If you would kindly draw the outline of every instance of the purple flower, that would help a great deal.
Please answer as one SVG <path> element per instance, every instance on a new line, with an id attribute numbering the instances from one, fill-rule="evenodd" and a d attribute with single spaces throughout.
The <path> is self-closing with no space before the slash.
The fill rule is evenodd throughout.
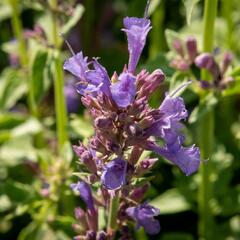
<path id="1" fill-rule="evenodd" d="M 134 100 L 136 92 L 136 88 L 135 83 L 136 79 L 132 74 L 128 73 L 122 73 L 119 77 L 119 81 L 111 86 L 111 91 L 112 97 L 116 104 L 120 107 L 124 108 L 130 105 Z"/>
<path id="2" fill-rule="evenodd" d="M 93 67 L 92 71 L 88 66 L 89 66 L 91 62 L 87 62 L 87 57 L 84 58 L 82 52 L 81 52 L 71 57 L 71 58 L 65 61 L 64 65 L 64 69 L 70 72 L 78 78 L 81 80 L 76 85 L 77 91 L 82 95 L 91 94 L 89 95 L 94 95 L 99 91 L 104 93 L 109 96 L 109 92 L 110 80 L 105 68 L 98 63 L 97 59 L 94 59 L 92 63 Z"/>
<path id="3" fill-rule="evenodd" d="M 142 51 L 146 42 L 146 38 L 148 33 L 151 28 L 150 24 L 151 24 L 150 20 L 145 18 L 127 17 L 123 20 L 124 26 L 125 27 L 122 31 L 126 32 L 128 41 L 128 49 L 130 56 L 129 55 L 128 71 L 132 73 L 134 73 L 138 62 Z"/>
<path id="4" fill-rule="evenodd" d="M 94 204 L 94 200 L 92 194 L 89 184 L 83 181 L 77 181 L 79 182 L 75 184 L 71 184 L 70 186 L 73 190 L 77 190 L 80 194 L 80 196 L 87 206 L 90 211 L 94 211 L 95 212 Z"/>
<path id="5" fill-rule="evenodd" d="M 87 61 L 88 58 L 86 56 L 84 59 L 82 51 L 78 53 L 67 60 L 65 62 L 63 68 L 71 73 L 83 81 L 84 81 L 86 77 L 85 74 L 87 70 L 88 72 L 88 65 L 89 65 Z"/>
<path id="6" fill-rule="evenodd" d="M 141 226 L 144 227 L 145 231 L 150 234 L 154 235 L 159 233 L 160 231 L 160 226 L 159 221 L 154 218 L 155 216 L 159 215 L 160 211 L 156 208 L 145 203 L 140 205 L 139 205 L 136 207 L 130 207 L 126 209 L 126 212 L 128 216 L 134 219 L 137 223 L 137 228 Z"/>
<path id="7" fill-rule="evenodd" d="M 110 190 L 115 190 L 119 188 L 125 184 L 126 173 L 127 163 L 126 161 L 120 158 L 116 158 L 105 165 L 105 168 L 102 174 L 101 179 L 102 182 L 105 187 Z"/>
<path id="8" fill-rule="evenodd" d="M 180 137 L 175 140 L 177 141 L 171 144 L 168 144 L 164 147 L 163 148 L 155 144 L 149 142 L 148 149 L 166 158 L 170 161 L 176 165 L 188 176 L 197 171 L 199 167 L 200 161 L 200 153 L 199 148 L 195 147 L 194 145 L 190 147 L 185 147 L 181 146 L 181 142 Z"/>
<path id="9" fill-rule="evenodd" d="M 219 67 L 214 58 L 210 53 L 203 53 L 196 57 L 195 62 L 196 66 L 200 68 L 201 69 L 206 69 L 212 74 L 213 78 L 213 80 L 217 80 L 220 74 L 220 70 Z M 206 80 L 205 78 L 204 80 Z"/>
<path id="10" fill-rule="evenodd" d="M 178 97 L 175 98 L 168 95 L 167 94 L 159 109 L 163 116 L 161 120 L 154 124 L 155 132 L 152 130 L 154 130 L 151 126 L 151 133 L 155 136 L 160 137 L 164 140 L 165 144 L 163 147 L 161 147 L 151 142 L 148 145 L 148 149 L 155 152 L 160 155 L 166 158 L 179 167 L 186 175 L 190 175 L 198 169 L 200 162 L 200 152 L 198 148 L 194 146 L 188 147 L 183 147 L 184 136 L 179 133 L 179 131 L 182 127 L 180 120 L 185 119 L 188 115 L 182 98 Z"/>
<path id="11" fill-rule="evenodd" d="M 80 105 L 80 101 L 79 96 L 76 91 L 72 84 L 68 84 L 64 86 L 64 94 L 66 99 L 67 109 L 69 113 L 73 113 L 77 112 Z"/>

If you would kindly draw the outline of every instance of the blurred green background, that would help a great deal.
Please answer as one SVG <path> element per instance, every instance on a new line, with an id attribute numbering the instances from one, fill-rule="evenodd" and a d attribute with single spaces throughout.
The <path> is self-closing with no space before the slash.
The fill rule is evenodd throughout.
<path id="1" fill-rule="evenodd" d="M 128 60 L 126 37 L 122 31 L 122 21 L 125 16 L 133 16 L 142 17 L 146 3 L 146 0 L 85 0 L 81 1 L 69 0 L 0 0 L 0 240 L 7 240 L 64 240 L 73 238 L 74 208 L 82 204 L 78 197 L 75 197 L 69 188 L 70 183 L 77 179 L 72 173 L 77 171 L 76 159 L 70 146 L 80 140 L 85 142 L 93 133 L 89 117 L 80 101 L 80 96 L 75 94 L 74 87 L 76 80 L 62 70 L 63 61 L 71 54 L 59 33 L 63 33 L 70 43 L 75 52 L 82 50 L 87 57 L 101 57 L 101 62 L 106 68 L 111 76 L 115 70 L 119 73 Z M 240 38 L 240 0 L 219 0 L 217 16 L 215 24 L 214 46 L 218 52 L 230 51 L 234 54 L 233 68 L 238 69 L 235 85 L 227 90 L 217 99 L 210 99 L 200 106 L 198 93 L 191 87 L 182 94 L 191 118 L 186 124 L 187 143 L 197 142 L 196 137 L 201 116 L 210 109 L 214 112 L 215 126 L 214 137 L 215 141 L 214 150 L 210 157 L 212 166 L 210 180 L 212 196 L 209 203 L 214 222 L 209 228 L 213 239 L 240 240 L 240 86 L 239 82 Z M 199 173 L 186 177 L 178 169 L 161 159 L 153 170 L 154 177 L 151 188 L 145 196 L 161 209 L 160 219 L 162 232 L 157 236 L 149 237 L 142 231 L 135 231 L 135 239 L 187 240 L 198 239 L 198 187 L 200 183 Z M 151 0 L 149 12 L 153 27 L 150 33 L 138 69 L 145 68 L 150 71 L 160 67 L 168 77 L 163 88 L 168 89 L 169 85 L 182 81 L 181 76 L 176 77 L 176 70 L 169 65 L 173 53 L 169 47 L 165 33 L 166 29 L 174 30 L 181 39 L 187 36 L 196 36 L 201 51 L 203 5 L 203 1 Z M 164 93 L 160 91 L 150 99 L 152 106 L 159 106 Z M 64 99 L 67 104 L 67 119 L 65 115 Z M 187 24 L 186 16 L 191 16 L 191 22 Z M 64 93 L 65 98 L 60 95 Z"/>

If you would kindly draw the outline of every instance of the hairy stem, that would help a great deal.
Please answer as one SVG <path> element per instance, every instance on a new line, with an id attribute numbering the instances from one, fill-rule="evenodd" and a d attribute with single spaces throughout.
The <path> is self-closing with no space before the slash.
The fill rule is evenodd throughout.
<path id="1" fill-rule="evenodd" d="M 201 151 L 202 157 L 205 160 L 210 160 L 206 163 L 201 164 L 200 171 L 201 180 L 199 188 L 199 213 L 200 217 L 199 222 L 199 234 L 201 239 L 211 239 L 211 236 L 213 220 L 209 203 L 212 197 L 211 182 L 210 177 L 212 169 L 211 168 L 211 155 L 213 151 L 214 143 L 214 111 L 210 109 L 202 118 L 199 127 L 199 143 Z M 214 24 L 217 12 L 217 0 L 205 0 L 204 10 L 204 14 L 203 45 L 203 52 L 212 52 L 213 48 L 214 38 Z M 201 75 L 201 79 L 211 80 L 206 72 L 202 70 Z M 201 101 L 203 101 L 205 95 L 201 96 Z"/>
<path id="2" fill-rule="evenodd" d="M 64 92 L 64 78 L 62 66 L 62 60 L 61 62 L 59 47 L 60 49 L 60 42 L 58 28 L 56 13 L 55 11 L 57 7 L 57 1 L 55 0 L 49 0 L 50 5 L 51 7 L 52 29 L 52 40 L 55 48 L 54 53 L 54 87 L 55 103 L 55 107 L 57 126 L 58 150 L 59 149 L 60 150 L 64 144 L 68 139 L 67 130 L 67 115 L 65 99 Z"/>
<path id="3" fill-rule="evenodd" d="M 115 196 L 111 197 L 110 202 L 109 208 L 108 225 L 107 229 L 108 233 L 110 236 L 114 236 L 116 230 L 117 224 L 117 217 L 119 205 L 119 192 L 117 192 L 116 191 Z"/>
<path id="4" fill-rule="evenodd" d="M 32 115 L 37 116 L 37 109 L 36 105 L 34 101 L 34 91 L 29 74 L 28 63 L 29 62 L 27 48 L 23 33 L 23 29 L 19 11 L 19 4 L 18 0 L 9 0 L 9 4 L 11 8 L 12 11 L 11 20 L 13 31 L 18 44 L 18 52 L 21 68 L 24 70 L 26 79 L 28 79 L 28 88 L 29 92 L 28 97 L 28 102 L 29 108 L 32 114 Z"/>

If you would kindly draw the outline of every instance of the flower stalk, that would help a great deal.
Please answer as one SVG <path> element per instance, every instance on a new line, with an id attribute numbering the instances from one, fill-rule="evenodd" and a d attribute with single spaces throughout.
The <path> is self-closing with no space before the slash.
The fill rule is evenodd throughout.
<path id="1" fill-rule="evenodd" d="M 114 234 L 116 230 L 117 226 L 117 217 L 119 206 L 119 192 L 116 192 L 115 196 L 112 196 L 110 200 L 109 209 L 108 227 L 107 229 L 108 233 L 110 236 L 114 236 Z"/>
<path id="2" fill-rule="evenodd" d="M 211 176 L 211 157 L 214 145 L 214 111 L 210 109 L 203 117 L 199 125 L 199 143 L 203 159 L 210 159 L 206 164 L 201 164 L 200 171 L 201 180 L 199 188 L 199 212 L 200 216 L 199 223 L 199 235 L 204 239 L 211 239 L 211 232 L 213 221 L 213 219 L 211 215 L 210 202 L 212 196 L 210 174 Z M 212 52 L 213 48 L 214 36 L 214 24 L 217 12 L 217 0 L 205 0 L 203 26 L 204 24 L 203 35 L 203 52 Z M 201 71 L 201 79 L 210 80 L 208 75 L 206 71 Z M 205 96 L 202 94 L 200 101 L 203 101 Z"/>
<path id="3" fill-rule="evenodd" d="M 61 149 L 68 138 L 67 133 L 67 115 L 65 99 L 64 94 L 64 77 L 62 67 L 62 62 L 60 58 L 59 47 L 60 49 L 60 44 L 58 26 L 56 16 L 56 12 L 54 11 L 57 7 L 57 1 L 55 0 L 50 0 L 49 3 L 51 8 L 52 30 L 52 40 L 55 48 L 53 52 L 54 56 L 54 85 L 55 105 L 55 109 L 57 121 L 57 131 L 58 147 L 59 151 Z"/>
<path id="4" fill-rule="evenodd" d="M 9 0 L 9 4 L 11 8 L 12 12 L 11 24 L 13 29 L 14 35 L 18 43 L 18 52 L 20 63 L 21 68 L 23 69 L 27 80 L 28 78 L 28 84 L 29 93 L 28 98 L 28 102 L 29 108 L 32 114 L 32 115 L 37 116 L 37 110 L 36 105 L 34 101 L 34 92 L 33 85 L 32 85 L 30 77 L 28 75 L 28 61 L 29 63 L 26 43 L 24 37 L 22 23 L 20 17 L 18 2 L 18 0 Z"/>

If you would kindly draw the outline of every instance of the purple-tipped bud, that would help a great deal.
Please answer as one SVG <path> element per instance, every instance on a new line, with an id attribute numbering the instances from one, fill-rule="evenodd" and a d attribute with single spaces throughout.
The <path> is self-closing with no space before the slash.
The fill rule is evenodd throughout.
<path id="1" fill-rule="evenodd" d="M 151 169 L 158 160 L 158 158 L 147 158 L 149 159 L 145 159 L 140 162 L 137 167 L 136 172 L 137 175 L 142 175 L 149 171 L 150 169 L 151 171 Z"/>
<path id="2" fill-rule="evenodd" d="M 86 237 L 84 236 L 79 236 L 81 235 L 77 236 L 74 236 L 73 240 L 86 240 Z"/>
<path id="3" fill-rule="evenodd" d="M 219 73 L 219 68 L 212 55 L 208 53 L 204 53 L 200 55 L 195 59 L 195 65 L 201 69 L 206 69 L 212 74 L 214 82 L 215 81 L 218 79 L 220 72 Z"/>
<path id="4" fill-rule="evenodd" d="M 145 203 L 145 204 L 138 205 L 137 207 L 131 207 L 127 208 L 126 212 L 129 217 L 133 218 L 136 222 L 138 227 L 142 226 L 145 230 L 148 233 L 152 235 L 158 234 L 160 231 L 160 226 L 159 221 L 154 218 L 155 216 L 159 215 L 160 211 L 156 208 Z"/>
<path id="5" fill-rule="evenodd" d="M 77 156 L 80 158 L 83 152 L 87 150 L 86 149 L 80 142 L 80 145 L 79 146 L 75 145 L 73 145 L 73 149 Z"/>
<path id="6" fill-rule="evenodd" d="M 97 171 L 97 167 L 94 159 L 91 152 L 87 150 L 85 151 L 81 154 L 80 160 L 86 165 L 86 166 L 91 173 L 96 173 Z"/>
<path id="7" fill-rule="evenodd" d="M 86 238 L 86 240 L 96 240 L 96 232 L 91 230 L 89 231 L 87 231 Z"/>
<path id="8" fill-rule="evenodd" d="M 86 218 L 86 214 L 83 209 L 82 209 L 78 207 L 74 210 L 75 217 L 81 225 L 81 230 L 85 230 L 89 227 L 88 226 Z"/>
<path id="9" fill-rule="evenodd" d="M 136 202 L 141 202 L 144 197 L 145 194 L 149 188 L 149 184 L 146 184 L 144 185 L 134 189 L 131 193 L 130 195 L 130 199 L 131 199 Z"/>
<path id="10" fill-rule="evenodd" d="M 79 180 L 79 182 L 75 184 L 71 184 L 70 186 L 73 190 L 77 190 L 80 194 L 80 196 L 85 203 L 87 205 L 88 209 L 95 211 L 94 202 L 94 201 L 90 187 L 87 183 L 83 181 L 81 183 Z"/>
<path id="11" fill-rule="evenodd" d="M 100 231 L 97 235 L 97 236 L 96 240 L 107 240 L 108 239 L 107 235 L 104 231 Z"/>
<path id="12" fill-rule="evenodd" d="M 186 41 L 186 45 L 189 57 L 190 63 L 193 63 L 195 58 L 197 55 L 197 44 L 196 39 L 192 37 L 188 37 Z"/>
<path id="13" fill-rule="evenodd" d="M 76 207 L 74 211 L 75 217 L 76 219 L 80 221 L 85 218 L 85 214 L 84 210 L 78 207 L 77 208 Z"/>
<path id="14" fill-rule="evenodd" d="M 136 164 L 142 154 L 143 150 L 143 149 L 137 147 L 133 147 L 132 151 L 129 158 L 129 162 L 133 165 L 135 165 L 135 162 Z"/>
<path id="15" fill-rule="evenodd" d="M 184 57 L 184 52 L 183 48 L 182 43 L 179 39 L 175 39 L 173 42 L 173 46 L 172 46 L 175 51 L 182 57 Z"/>
<path id="16" fill-rule="evenodd" d="M 112 121 L 108 118 L 102 117 L 97 117 L 99 118 L 95 119 L 94 123 L 97 128 L 105 129 L 109 129 L 113 127 Z"/>
<path id="17" fill-rule="evenodd" d="M 92 137 L 89 142 L 90 146 L 91 149 L 96 151 L 99 152 L 103 153 L 104 155 L 107 151 L 107 150 L 100 140 L 99 139 L 98 137 Z"/>
<path id="18" fill-rule="evenodd" d="M 229 66 L 233 59 L 233 55 L 229 52 L 226 52 L 224 55 L 222 64 L 221 69 L 222 74 L 224 74 Z"/>
<path id="19" fill-rule="evenodd" d="M 189 69 L 189 65 L 185 59 L 181 58 L 177 58 L 173 60 L 172 60 L 170 64 L 170 66 L 178 70 L 183 71 L 187 71 Z"/>
<path id="20" fill-rule="evenodd" d="M 101 179 L 102 182 L 105 187 L 110 190 L 114 190 L 118 189 L 124 185 L 126 180 L 127 161 L 126 163 L 126 161 L 120 158 L 116 158 L 105 165 L 105 169 L 102 174 Z"/>
<path id="21" fill-rule="evenodd" d="M 156 70 L 146 78 L 146 80 L 139 92 L 138 95 L 139 98 L 146 96 L 148 99 L 152 93 L 160 86 L 163 81 L 164 81 L 165 77 L 164 73 L 159 69 Z"/>

